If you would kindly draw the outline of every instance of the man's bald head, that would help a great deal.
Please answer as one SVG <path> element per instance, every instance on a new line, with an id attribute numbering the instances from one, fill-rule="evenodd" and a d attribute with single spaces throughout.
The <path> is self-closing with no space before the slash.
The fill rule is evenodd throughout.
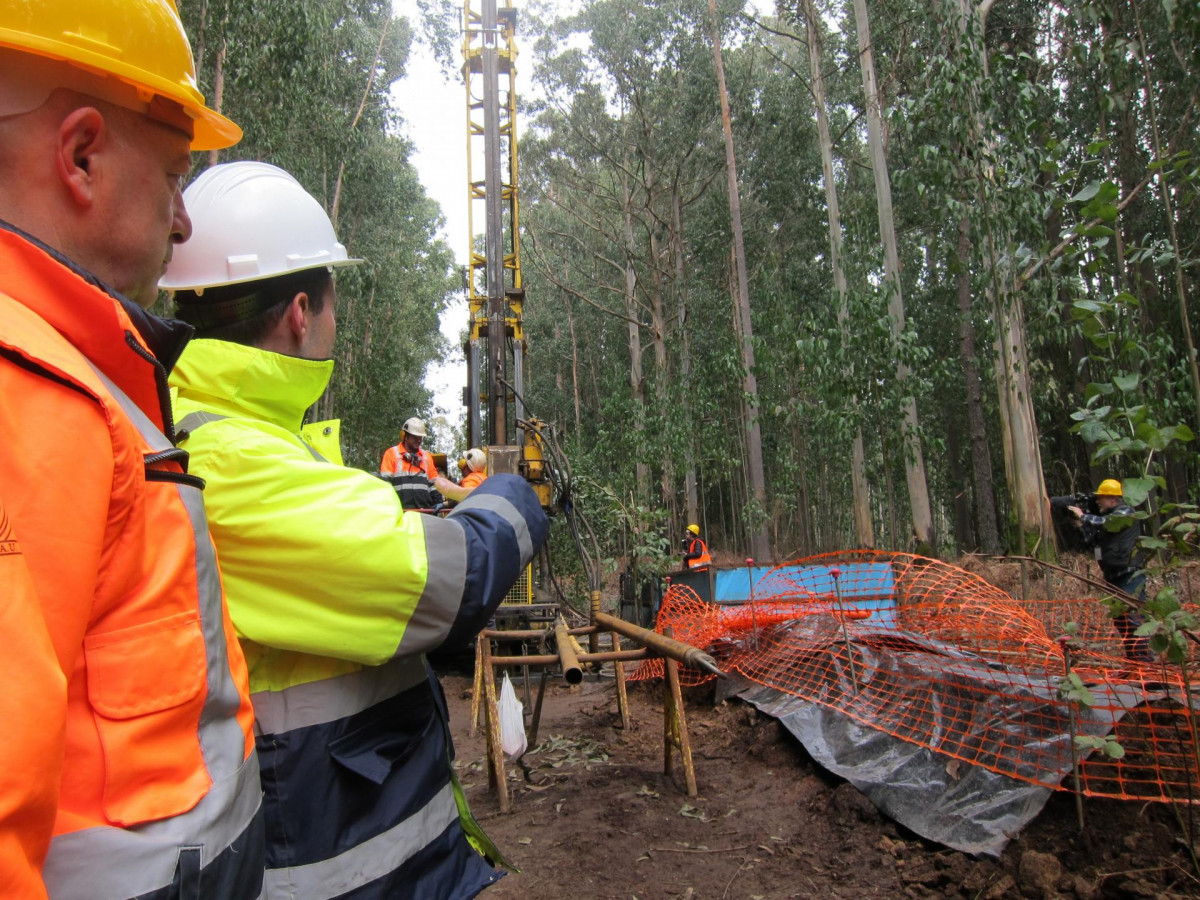
<path id="1" fill-rule="evenodd" d="M 169 123 L 70 88 L 55 85 L 37 108 L 0 117 L 0 217 L 59 251 L 141 305 L 148 306 L 157 297 L 157 283 L 173 245 L 188 238 L 191 228 L 182 200 L 181 187 L 190 167 L 190 134 Z"/>

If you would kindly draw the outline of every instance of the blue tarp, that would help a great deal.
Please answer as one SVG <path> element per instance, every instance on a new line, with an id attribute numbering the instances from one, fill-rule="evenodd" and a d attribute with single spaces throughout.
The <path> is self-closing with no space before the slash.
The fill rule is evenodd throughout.
<path id="1" fill-rule="evenodd" d="M 872 610 L 871 625 L 892 628 L 896 627 L 893 571 L 889 562 L 875 563 L 849 563 L 835 565 L 787 566 L 774 570 L 768 567 L 743 567 L 736 569 L 714 571 L 714 603 L 732 605 L 749 603 L 752 593 L 755 599 L 769 599 L 783 584 L 798 587 L 822 598 L 832 600 L 836 598 L 835 581 L 831 574 L 833 567 L 839 569 L 840 598 L 848 608 Z M 764 577 L 773 570 L 775 574 L 764 583 Z"/>

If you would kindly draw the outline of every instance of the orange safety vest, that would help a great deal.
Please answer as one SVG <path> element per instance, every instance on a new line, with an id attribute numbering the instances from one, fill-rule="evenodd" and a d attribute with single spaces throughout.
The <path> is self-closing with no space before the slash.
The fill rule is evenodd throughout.
<path id="1" fill-rule="evenodd" d="M 404 458 L 406 452 L 401 444 L 387 448 L 381 462 L 380 472 L 385 475 L 398 474 L 425 474 L 432 482 L 438 475 L 437 470 L 430 453 L 423 448 L 419 449 L 417 453 L 419 464 L 415 465 Z"/>
<path id="2" fill-rule="evenodd" d="M 685 568 L 692 569 L 707 567 L 712 564 L 712 560 L 705 542 L 699 537 L 692 537 L 688 547 L 687 554 L 695 553 L 697 549 L 696 545 L 699 544 L 700 555 L 695 558 L 689 559 L 685 561 Z"/>
<path id="3" fill-rule="evenodd" d="M 482 471 L 472 471 L 463 477 L 460 483 L 460 487 L 472 489 L 476 487 L 484 481 L 487 477 L 486 473 Z"/>
<path id="4" fill-rule="evenodd" d="M 6 897 L 125 898 L 176 885 L 214 887 L 216 897 L 256 898 L 262 877 L 260 797 L 246 665 L 224 606 L 215 554 L 207 532 L 199 481 L 185 473 L 186 455 L 163 436 L 172 432 L 162 357 L 173 361 L 183 343 L 170 325 L 107 293 L 89 274 L 0 224 L 0 478 L 0 627 L 9 635 L 0 662 L 0 718 L 6 729 L 0 748 L 0 884 Z M 156 359 L 147 341 L 173 344 Z"/>

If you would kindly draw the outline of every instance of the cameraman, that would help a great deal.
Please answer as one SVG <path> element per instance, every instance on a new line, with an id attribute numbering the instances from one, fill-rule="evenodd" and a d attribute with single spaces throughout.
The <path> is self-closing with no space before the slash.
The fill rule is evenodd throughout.
<path id="1" fill-rule="evenodd" d="M 1124 502 L 1122 485 L 1118 480 L 1109 478 L 1102 481 L 1094 494 L 1096 512 L 1084 512 L 1075 496 L 1051 498 L 1051 505 L 1067 511 L 1073 517 L 1072 524 L 1081 530 L 1084 545 L 1093 549 L 1106 583 L 1136 598 L 1139 604 L 1144 602 L 1146 581 L 1141 554 L 1137 552 L 1136 546 L 1141 530 L 1139 522 L 1133 518 L 1134 510 Z M 1120 635 L 1125 657 L 1138 662 L 1153 662 L 1155 658 L 1145 637 L 1139 637 L 1134 633 L 1144 620 L 1127 606 L 1125 611 L 1113 617 L 1114 625 Z M 1129 517 L 1129 524 L 1111 529 L 1107 528 L 1110 516 Z"/>

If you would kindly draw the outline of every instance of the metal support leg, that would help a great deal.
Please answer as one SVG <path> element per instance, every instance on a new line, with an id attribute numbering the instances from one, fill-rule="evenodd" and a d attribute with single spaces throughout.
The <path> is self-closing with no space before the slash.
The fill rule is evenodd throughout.
<path id="1" fill-rule="evenodd" d="M 548 668 L 543 666 L 541 672 L 536 702 L 534 709 L 530 733 L 528 740 L 528 745 L 530 749 L 536 748 L 544 694 L 548 678 L 549 672 Z"/>

